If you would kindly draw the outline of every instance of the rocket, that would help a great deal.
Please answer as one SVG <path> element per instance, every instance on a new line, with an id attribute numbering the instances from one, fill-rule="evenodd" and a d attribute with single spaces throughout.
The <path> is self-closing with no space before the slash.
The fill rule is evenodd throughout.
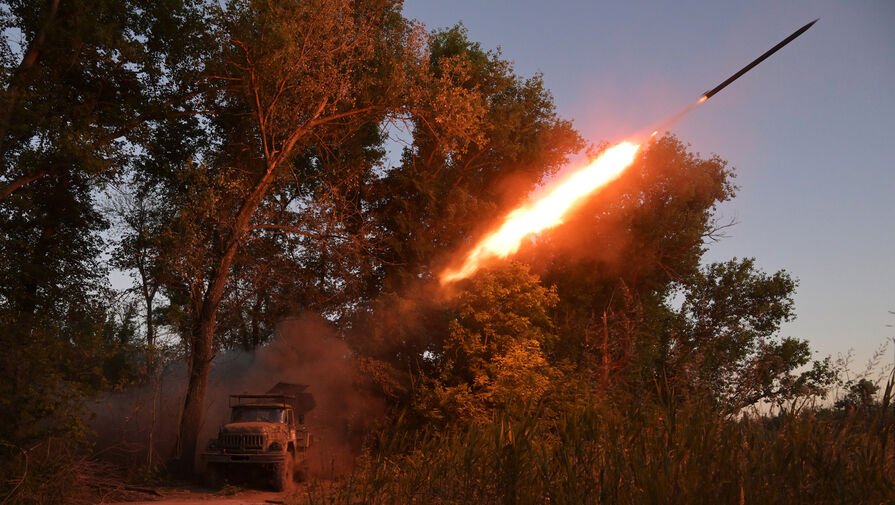
<path id="1" fill-rule="evenodd" d="M 705 92 L 697 101 L 690 104 L 660 124 L 657 128 L 653 129 L 650 139 L 654 139 L 660 131 L 665 131 L 704 102 L 716 94 L 736 80 L 744 74 L 798 37 L 816 23 L 820 19 L 816 19 L 797 30 L 779 43 L 718 85 L 710 90 Z"/>
<path id="2" fill-rule="evenodd" d="M 789 36 L 766 52 L 747 65 L 717 86 L 710 90 L 705 92 L 699 100 L 699 104 L 707 100 L 757 65 L 788 44 L 805 32 L 818 21 L 819 17 L 797 30 Z"/>

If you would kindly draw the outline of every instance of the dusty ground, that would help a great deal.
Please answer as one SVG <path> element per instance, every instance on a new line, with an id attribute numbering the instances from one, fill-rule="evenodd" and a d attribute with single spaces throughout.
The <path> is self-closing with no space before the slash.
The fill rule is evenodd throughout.
<path id="1" fill-rule="evenodd" d="M 163 496 L 159 497 L 147 494 L 145 501 L 110 502 L 104 501 L 99 503 L 114 505 L 237 505 L 265 505 L 289 503 L 296 503 L 304 488 L 303 484 L 296 484 L 293 490 L 286 492 L 276 492 L 237 488 L 226 488 L 217 491 L 199 486 L 188 485 L 168 487 L 159 487 L 153 488 Z"/>

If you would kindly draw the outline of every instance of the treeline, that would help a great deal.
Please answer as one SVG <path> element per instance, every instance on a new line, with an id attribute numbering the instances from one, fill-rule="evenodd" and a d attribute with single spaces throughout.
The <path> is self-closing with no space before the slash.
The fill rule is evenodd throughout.
<path id="1" fill-rule="evenodd" d="M 278 321 L 303 312 L 323 315 L 350 346 L 378 394 L 389 402 L 394 433 L 425 432 L 449 445 L 464 437 L 497 432 L 500 421 L 535 425 L 529 433 L 555 442 L 570 433 L 549 428 L 566 419 L 583 421 L 589 458 L 599 458 L 602 413 L 640 412 L 652 427 L 692 404 L 711 419 L 735 424 L 754 405 L 790 406 L 824 396 L 838 380 L 833 362 L 814 359 L 806 341 L 779 335 L 780 325 L 793 318 L 795 281 L 786 272 L 764 273 L 751 258 L 700 266 L 705 249 L 729 224 L 715 219 L 716 207 L 734 196 L 733 170 L 718 156 L 701 157 L 670 134 L 650 145 L 625 175 L 558 229 L 524 246 L 515 262 L 496 265 L 453 289 L 441 289 L 436 274 L 474 239 L 579 153 L 595 154 L 569 121 L 559 117 L 541 76 L 519 77 L 504 56 L 469 40 L 462 26 L 430 32 L 402 15 L 400 2 L 331 0 L 197 2 L 124 0 L 22 0 L 3 3 L 0 114 L 0 418 L 4 495 L 24 500 L 39 494 L 49 478 L 65 501 L 63 470 L 36 456 L 54 445 L 78 452 L 87 439 L 81 401 L 99 392 L 151 380 L 172 352 L 187 364 L 188 378 L 179 429 L 180 452 L 167 468 L 188 474 L 193 470 L 210 369 L 216 354 L 228 349 L 253 349 L 272 341 Z M 873 382 L 847 383 L 848 396 L 831 413 L 863 412 L 855 405 L 878 405 Z M 124 291 L 111 288 L 109 272 L 130 274 L 134 287 Z M 660 437 L 648 429 L 642 440 L 658 450 Z M 891 475 L 891 442 L 879 463 Z M 892 418 L 883 416 L 884 436 L 888 440 Z M 510 489 L 498 494 L 518 503 Z"/>

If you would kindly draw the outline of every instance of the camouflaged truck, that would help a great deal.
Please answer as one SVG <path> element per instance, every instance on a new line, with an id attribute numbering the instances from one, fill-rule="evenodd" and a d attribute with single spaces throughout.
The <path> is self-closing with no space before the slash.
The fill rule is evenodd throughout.
<path id="1" fill-rule="evenodd" d="M 230 422 L 221 426 L 217 437 L 211 440 L 201 458 L 207 483 L 213 486 L 219 486 L 223 479 L 228 477 L 251 478 L 266 477 L 277 491 L 287 490 L 297 475 L 302 477 L 306 453 L 310 444 L 310 432 L 304 424 L 304 415 L 314 407 L 313 395 L 304 391 L 308 386 L 280 383 L 265 394 L 230 395 Z"/>

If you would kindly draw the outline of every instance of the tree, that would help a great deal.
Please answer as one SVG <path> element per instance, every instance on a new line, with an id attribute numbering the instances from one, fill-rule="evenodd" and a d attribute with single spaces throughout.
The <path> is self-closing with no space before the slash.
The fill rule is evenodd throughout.
<path id="1" fill-rule="evenodd" d="M 371 166 L 338 156 L 341 146 L 391 117 L 426 113 L 433 123 L 445 124 L 444 129 L 462 133 L 470 123 L 447 121 L 462 118 L 469 105 L 454 93 L 451 77 L 432 79 L 427 70 L 418 31 L 400 16 L 399 5 L 391 1 L 355 2 L 336 0 L 261 2 L 233 0 L 214 15 L 214 29 L 221 44 L 216 54 L 204 63 L 203 73 L 214 86 L 202 95 L 204 109 L 214 113 L 208 125 L 206 148 L 196 153 L 192 163 L 159 175 L 174 213 L 166 233 L 165 261 L 176 279 L 172 284 L 188 299 L 189 328 L 185 339 L 189 354 L 189 380 L 181 423 L 181 462 L 187 470 L 193 465 L 210 365 L 213 358 L 219 310 L 241 259 L 274 234 L 298 237 L 304 241 L 282 242 L 303 251 L 315 249 L 325 256 L 315 282 L 322 285 L 342 282 L 333 268 L 350 251 L 364 248 L 370 235 L 354 198 L 358 186 L 370 176 Z"/>
<path id="2" fill-rule="evenodd" d="M 560 336 L 557 353 L 587 370 L 602 389 L 614 386 L 631 391 L 652 388 L 652 370 L 668 320 L 673 317 L 666 303 L 679 284 L 697 271 L 707 243 L 715 238 L 728 224 L 717 220 L 714 215 L 716 206 L 734 196 L 733 171 L 718 156 L 700 157 L 672 135 L 666 135 L 643 147 L 638 157 L 619 179 L 603 189 L 570 216 L 564 225 L 542 235 L 520 250 L 519 259 L 531 265 L 547 284 L 556 286 L 560 301 L 554 318 Z"/>
<path id="3" fill-rule="evenodd" d="M 0 360 L 0 394 L 4 439 L 32 444 L 51 434 L 62 433 L 79 424 L 76 405 L 82 393 L 102 386 L 102 334 L 106 318 L 105 269 L 98 259 L 103 244 L 97 233 L 105 228 L 105 221 L 92 207 L 91 184 L 76 172 L 40 179 L 21 189 L 0 204 L 0 254 L 5 259 L 0 266 L 0 342 L 3 350 Z"/>
<path id="4" fill-rule="evenodd" d="M 812 362 L 807 342 L 776 336 L 780 324 L 792 317 L 792 293 L 796 284 L 783 271 L 769 277 L 755 269 L 753 260 L 711 265 L 703 272 L 699 266 L 708 241 L 715 240 L 730 223 L 721 223 L 713 215 L 718 204 L 734 196 L 733 173 L 717 155 L 703 160 L 670 135 L 645 146 L 639 158 L 621 178 L 579 209 L 563 226 L 542 235 L 522 248 L 518 258 L 533 265 L 547 283 L 556 286 L 559 302 L 554 318 L 559 336 L 555 350 L 557 356 L 575 362 L 602 391 L 610 390 L 648 394 L 656 393 L 655 384 L 670 381 L 678 393 L 699 393 L 710 397 L 722 410 L 734 411 L 762 400 L 778 401 L 798 395 L 820 394 L 831 379 L 829 362 Z M 798 368 L 811 364 L 809 370 L 797 373 Z M 676 308 L 681 298 L 684 306 Z"/>
<path id="5" fill-rule="evenodd" d="M 159 291 L 162 285 L 161 268 L 153 241 L 156 236 L 162 219 L 158 202 L 154 194 L 139 190 L 134 195 L 122 194 L 115 200 L 113 214 L 119 219 L 122 230 L 118 246 L 114 251 L 110 263 L 113 267 L 126 271 L 134 271 L 134 288 L 138 292 L 143 305 L 143 322 L 146 342 L 150 356 L 157 334 L 157 307 Z"/>
<path id="6" fill-rule="evenodd" d="M 761 401 L 783 401 L 798 396 L 821 394 L 834 378 L 829 362 L 814 362 L 808 370 L 798 373 L 800 368 L 810 363 L 811 353 L 807 341 L 778 336 L 781 324 L 794 318 L 792 297 L 797 283 L 783 270 L 771 275 L 756 270 L 753 259 L 735 260 L 711 264 L 686 284 L 676 324 L 670 328 L 665 344 L 667 371 L 672 383 L 684 391 L 706 392 L 725 411 L 733 412 Z"/>
<path id="7" fill-rule="evenodd" d="M 201 5 L 186 6 L 176 1 L 164 3 L 104 0 L 98 1 L 14 0 L 4 9 L 0 20 L 5 32 L 0 47 L 2 90 L 0 97 L 0 200 L 34 181 L 76 170 L 88 177 L 106 177 L 121 164 L 126 143 L 138 143 L 146 125 L 167 119 L 196 113 L 188 108 L 196 90 L 186 90 L 181 86 L 191 67 L 198 48 Z"/>
<path id="8" fill-rule="evenodd" d="M 404 151 L 400 165 L 390 170 L 375 190 L 372 211 L 383 230 L 387 261 L 380 266 L 376 280 L 383 290 L 399 292 L 420 276 L 430 277 L 432 268 L 444 261 L 443 254 L 466 244 L 495 218 L 520 203 L 531 189 L 565 165 L 569 157 L 583 147 L 583 141 L 570 122 L 557 117 L 553 100 L 540 75 L 525 79 L 515 75 L 511 64 L 498 53 L 484 51 L 479 44 L 469 41 L 461 24 L 450 29 L 435 31 L 430 42 L 430 64 L 437 79 L 463 68 L 461 86 L 481 108 L 477 113 L 479 128 L 469 142 L 458 145 L 457 139 L 430 131 L 421 120 L 413 128 L 413 144 Z"/>
<path id="9" fill-rule="evenodd" d="M 495 410 L 535 405 L 543 399 L 551 384 L 561 374 L 547 360 L 557 340 L 549 313 L 558 301 L 555 290 L 541 286 L 538 278 L 530 273 L 525 265 L 510 263 L 477 274 L 456 301 L 456 309 L 449 323 L 449 334 L 442 347 L 427 358 L 435 363 L 438 372 L 431 386 L 431 396 L 423 398 L 423 413 L 429 416 L 463 422 L 488 421 Z"/>
<path id="10" fill-rule="evenodd" d="M 104 385 L 103 365 L 108 350 L 124 343 L 108 337 L 111 315 L 116 312 L 106 283 L 106 266 L 101 258 L 105 244 L 101 234 L 109 227 L 96 202 L 98 190 L 124 167 L 130 150 L 139 142 L 149 125 L 171 117 L 194 112 L 188 109 L 189 93 L 175 96 L 173 92 L 190 63 L 191 50 L 185 43 L 199 11 L 176 2 L 100 1 L 17 0 L 5 3 L 0 15 L 4 35 L 0 39 L 0 246 L 4 260 L 0 270 L 0 341 L 3 347 L 2 385 L 5 439 L 31 442 L 55 433 L 78 434 L 77 404 L 83 394 Z"/>
<path id="11" fill-rule="evenodd" d="M 435 128 L 422 116 L 409 124 L 412 141 L 404 150 L 398 166 L 388 167 L 383 176 L 372 181 L 364 196 L 378 249 L 363 270 L 367 284 L 349 335 L 355 348 L 393 372 L 393 378 L 410 389 L 415 374 L 431 377 L 437 373 L 422 356 L 442 349 L 446 336 L 443 300 L 434 299 L 436 276 L 450 254 L 469 246 L 494 219 L 518 205 L 537 184 L 561 168 L 585 144 L 570 122 L 558 117 L 552 97 L 538 74 L 527 79 L 515 74 L 512 65 L 499 52 L 487 51 L 468 39 L 466 29 L 459 25 L 449 29 L 434 31 L 429 42 L 429 68 L 436 82 L 450 78 L 458 83 L 457 99 L 477 105 L 463 116 L 476 127 L 466 136 Z"/>
<path id="12" fill-rule="evenodd" d="M 837 409 L 847 411 L 862 411 L 866 412 L 871 410 L 876 402 L 874 396 L 879 392 L 880 388 L 876 383 L 866 378 L 862 378 L 856 381 L 850 381 L 845 384 L 847 392 L 845 396 L 837 400 L 833 406 Z"/>

